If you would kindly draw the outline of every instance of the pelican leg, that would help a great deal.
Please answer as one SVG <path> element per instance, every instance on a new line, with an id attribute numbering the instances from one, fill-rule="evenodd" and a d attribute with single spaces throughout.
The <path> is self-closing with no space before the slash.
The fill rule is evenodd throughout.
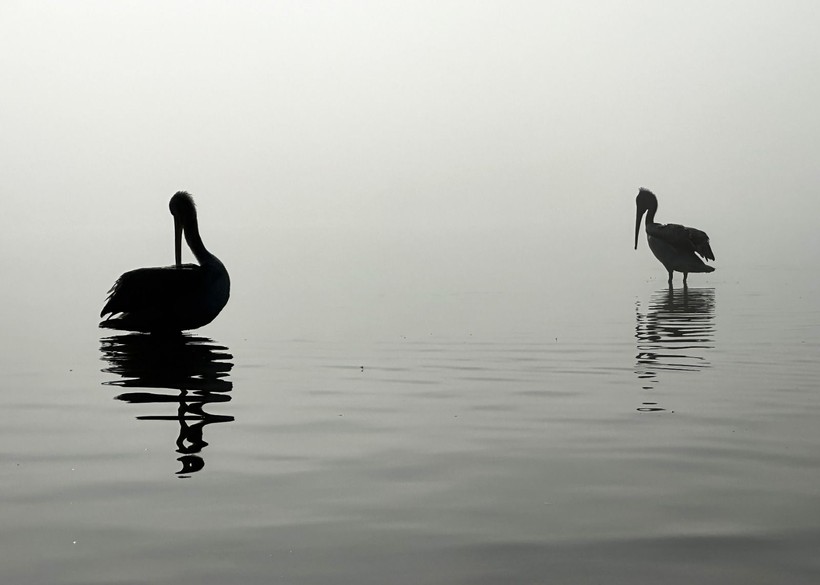
<path id="1" fill-rule="evenodd" d="M 670 284 L 671 285 L 673 281 L 673 272 L 674 271 L 670 270 L 668 272 L 669 277 L 668 278 L 668 284 Z"/>
<path id="2" fill-rule="evenodd" d="M 683 274 L 683 284 L 685 288 L 687 285 L 687 280 L 688 274 L 689 273 L 685 272 Z"/>

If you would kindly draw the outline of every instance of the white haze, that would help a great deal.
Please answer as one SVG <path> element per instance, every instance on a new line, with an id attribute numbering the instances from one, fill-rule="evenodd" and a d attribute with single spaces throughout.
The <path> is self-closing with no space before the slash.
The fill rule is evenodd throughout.
<path id="1" fill-rule="evenodd" d="M 820 144 L 820 9 L 814 1 L 741 2 L 561 1 L 511 2 L 298 2 L 3 2 L 0 6 L 0 141 L 3 255 L 22 238 L 91 233 L 101 228 L 164 229 L 171 238 L 166 201 L 178 188 L 192 191 L 221 250 L 229 246 L 231 231 L 323 229 L 379 230 L 525 228 L 567 235 L 575 246 L 621 251 L 631 262 L 634 197 L 640 185 L 654 189 L 660 200 L 659 220 L 691 224 L 709 231 L 720 262 L 752 253 L 776 259 L 788 256 L 796 249 L 814 250 Z M 136 237 L 121 244 L 139 252 Z"/>

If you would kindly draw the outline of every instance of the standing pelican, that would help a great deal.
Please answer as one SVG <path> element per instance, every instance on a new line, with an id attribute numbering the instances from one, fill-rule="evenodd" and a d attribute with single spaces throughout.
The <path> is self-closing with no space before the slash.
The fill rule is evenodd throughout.
<path id="1" fill-rule="evenodd" d="M 704 263 L 697 255 L 706 260 L 715 260 L 707 234 L 700 230 L 676 224 L 657 224 L 654 220 L 658 205 L 656 196 L 649 190 L 641 188 L 636 199 L 637 209 L 635 229 L 635 249 L 637 249 L 641 217 L 647 212 L 645 227 L 649 246 L 656 258 L 664 265 L 669 275 L 668 283 L 672 284 L 673 271 L 683 272 L 683 284 L 686 286 L 688 273 L 693 272 L 706 273 L 713 272 L 714 268 Z"/>
<path id="2" fill-rule="evenodd" d="M 168 333 L 198 328 L 211 322 L 221 311 L 229 299 L 230 283 L 228 272 L 220 260 L 206 249 L 199 234 L 196 210 L 193 199 L 187 192 L 179 191 L 171 199 L 169 205 L 170 211 L 174 218 L 175 234 L 175 265 L 167 267 L 141 268 L 124 273 L 111 288 L 107 301 L 99 316 L 109 315 L 100 323 L 100 327 L 130 331 Z M 181 239 L 183 231 L 187 244 L 200 264 L 181 264 Z"/>

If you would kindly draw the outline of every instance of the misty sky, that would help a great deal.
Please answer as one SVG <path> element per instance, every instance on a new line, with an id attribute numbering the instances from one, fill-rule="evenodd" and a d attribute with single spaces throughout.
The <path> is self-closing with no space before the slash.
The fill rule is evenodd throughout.
<path id="1" fill-rule="evenodd" d="M 0 5 L 0 139 L 3 246 L 20 234 L 65 226 L 74 231 L 121 224 L 153 225 L 176 189 L 190 190 L 213 223 L 229 229 L 338 225 L 400 229 L 417 226 L 524 225 L 619 234 L 617 245 L 630 252 L 635 193 L 640 185 L 654 189 L 660 200 L 659 218 L 709 229 L 719 257 L 733 239 L 812 232 L 817 219 L 820 119 L 820 5 L 813 1 L 682 2 L 620 1 L 243 2 L 49 2 L 4 0 Z"/>

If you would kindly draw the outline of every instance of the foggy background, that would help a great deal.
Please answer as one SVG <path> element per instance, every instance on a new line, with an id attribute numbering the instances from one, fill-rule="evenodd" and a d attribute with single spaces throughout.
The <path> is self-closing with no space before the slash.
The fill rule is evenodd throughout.
<path id="1" fill-rule="evenodd" d="M 176 190 L 189 190 L 198 202 L 204 241 L 229 266 L 236 291 L 259 285 L 248 282 L 238 289 L 243 265 L 283 273 L 283 261 L 308 272 L 351 259 L 333 243 L 338 234 L 356 234 L 364 248 L 373 233 L 407 238 L 406 247 L 385 259 L 385 266 L 412 261 L 415 240 L 442 254 L 468 232 L 485 245 L 475 251 L 475 270 L 485 257 L 520 263 L 520 271 L 550 271 L 554 257 L 570 255 L 577 273 L 596 272 L 595 263 L 615 263 L 666 278 L 642 237 L 638 252 L 633 252 L 634 197 L 643 185 L 659 196 L 658 221 L 693 225 L 711 234 L 719 274 L 728 277 L 738 261 L 805 263 L 815 259 L 820 116 L 820 9 L 814 1 L 743 2 L 557 1 L 547 2 L 297 2 L 1 2 L 0 7 L 0 161 L 2 269 L 42 279 L 42 266 L 71 265 L 70 278 L 88 278 L 100 293 L 89 304 L 101 305 L 106 288 L 124 269 L 172 263 L 172 225 L 166 202 Z M 464 243 L 459 255 L 468 256 L 474 243 Z"/>
<path id="2" fill-rule="evenodd" d="M 0 408 L 5 416 L 0 431 L 0 583 L 238 583 L 352 583 L 514 583 L 543 581 L 629 583 L 818 583 L 820 279 L 817 274 L 820 147 L 820 1 L 514 1 L 30 1 L 0 0 Z M 204 242 L 231 273 L 231 300 L 193 345 L 219 354 L 195 357 L 143 336 L 128 343 L 97 325 L 107 291 L 122 272 L 139 267 L 169 265 L 175 260 L 169 198 L 180 189 L 194 194 Z M 634 251 L 635 196 L 643 185 L 659 196 L 658 221 L 688 224 L 711 235 L 716 272 L 690 275 L 686 293 L 677 273 L 672 291 L 643 234 Z M 208 463 L 189 483 L 174 479 L 187 453 Z"/>

